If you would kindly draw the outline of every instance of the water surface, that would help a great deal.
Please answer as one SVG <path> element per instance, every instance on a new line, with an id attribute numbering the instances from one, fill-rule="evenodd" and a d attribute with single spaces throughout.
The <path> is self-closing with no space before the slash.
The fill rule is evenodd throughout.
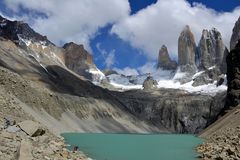
<path id="1" fill-rule="evenodd" d="M 73 146 L 77 145 L 80 149 L 82 151 L 92 158 L 98 160 L 192 160 L 196 159 L 197 155 L 195 151 L 195 147 L 202 142 L 202 140 L 192 135 L 186 135 L 164 134 L 103 134 L 81 133 L 67 133 L 63 135 L 67 143 Z"/>

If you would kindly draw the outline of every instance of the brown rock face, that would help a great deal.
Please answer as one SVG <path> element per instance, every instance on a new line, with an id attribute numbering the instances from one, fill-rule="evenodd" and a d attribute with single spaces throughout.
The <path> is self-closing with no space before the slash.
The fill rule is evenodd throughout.
<path id="1" fill-rule="evenodd" d="M 235 27 L 234 25 L 232 36 L 230 42 L 230 51 L 235 48 L 235 47 L 237 43 L 240 38 L 240 16 L 239 18 L 235 24 Z"/>
<path id="2" fill-rule="evenodd" d="M 193 33 L 191 31 L 189 26 L 187 25 L 181 33 L 179 38 L 178 41 L 178 63 L 180 67 L 181 71 L 186 72 L 195 72 L 196 70 L 195 60 L 196 46 Z"/>
<path id="3" fill-rule="evenodd" d="M 91 68 L 96 68 L 93 62 L 93 59 L 91 54 L 90 54 L 85 50 L 83 45 L 78 45 L 72 42 L 66 44 L 62 47 L 65 49 L 65 64 L 69 69 L 78 74 L 88 79 L 92 79 L 92 76 L 89 72 L 85 71 Z"/>
<path id="4" fill-rule="evenodd" d="M 164 45 L 163 45 L 160 50 L 159 53 L 158 61 L 158 65 L 157 68 L 161 68 L 167 70 L 176 70 L 177 66 L 177 65 L 176 61 L 170 59 L 168 51 L 166 46 Z"/>
<path id="5" fill-rule="evenodd" d="M 226 105 L 228 107 L 234 107 L 240 104 L 240 42 L 239 40 L 236 46 L 227 56 L 227 73 L 228 87 L 228 91 Z"/>
<path id="6" fill-rule="evenodd" d="M 65 44 L 63 47 L 66 51 L 65 57 L 66 61 L 67 62 L 65 62 L 67 66 L 69 66 L 73 63 L 85 63 L 91 65 L 93 64 L 93 59 L 91 54 L 90 54 L 85 50 L 83 45 L 78 45 L 72 42 Z"/>

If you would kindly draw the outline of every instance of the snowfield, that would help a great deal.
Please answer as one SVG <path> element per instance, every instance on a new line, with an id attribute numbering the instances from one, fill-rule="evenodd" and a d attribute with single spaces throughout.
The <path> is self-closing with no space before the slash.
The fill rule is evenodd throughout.
<path id="1" fill-rule="evenodd" d="M 122 90 L 143 89 L 142 85 L 145 79 L 150 75 L 158 82 L 158 88 L 159 88 L 180 89 L 190 93 L 197 93 L 201 94 L 214 95 L 219 92 L 225 91 L 227 90 L 226 81 L 226 77 L 223 85 L 217 87 L 216 84 L 217 84 L 216 80 L 214 83 L 198 86 L 196 87 L 192 86 L 193 82 L 193 80 L 189 82 L 182 84 L 177 80 L 180 79 L 187 75 L 185 73 L 178 71 L 175 74 L 169 71 L 157 70 L 156 72 L 149 74 L 142 75 L 136 76 L 126 76 L 117 74 L 113 74 L 106 77 L 110 82 L 110 84 L 114 86 L 116 88 Z M 204 71 L 200 71 L 195 74 L 192 79 L 193 79 L 200 75 Z"/>

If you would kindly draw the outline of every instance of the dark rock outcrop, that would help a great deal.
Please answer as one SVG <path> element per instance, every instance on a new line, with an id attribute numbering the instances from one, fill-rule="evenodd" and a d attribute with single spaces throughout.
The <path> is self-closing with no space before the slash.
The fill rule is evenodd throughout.
<path id="1" fill-rule="evenodd" d="M 240 104 L 240 42 L 239 40 L 236 46 L 227 56 L 227 73 L 228 87 L 227 96 L 226 107 L 234 107 Z"/>
<path id="2" fill-rule="evenodd" d="M 152 90 L 157 89 L 157 85 L 158 85 L 157 81 L 152 78 L 154 77 L 148 76 L 143 83 L 143 89 L 147 91 L 148 91 Z"/>
<path id="3" fill-rule="evenodd" d="M 195 73 L 197 69 L 196 66 L 195 62 L 196 46 L 193 33 L 191 31 L 189 26 L 187 25 L 181 33 L 179 38 L 178 41 L 178 64 L 182 72 Z"/>
<path id="4" fill-rule="evenodd" d="M 4 38 L 8 39 L 14 42 L 19 43 L 20 40 L 21 42 L 21 39 L 29 40 L 33 42 L 41 42 L 45 44 L 46 45 L 51 44 L 53 45 L 47 38 L 46 36 L 43 36 L 33 30 L 28 24 L 21 21 L 11 21 L 0 16 L 0 36 Z"/>
<path id="5" fill-rule="evenodd" d="M 224 55 L 226 54 L 227 50 L 223 42 L 221 34 L 217 29 L 213 28 L 213 29 L 209 31 L 204 29 L 202 33 L 202 35 L 201 39 L 199 43 L 198 50 L 199 58 L 199 68 L 205 70 L 213 66 L 216 66 L 220 68 L 224 68 L 226 65 L 225 61 L 223 61 Z"/>
<path id="6" fill-rule="evenodd" d="M 175 133 L 197 133 L 201 131 L 216 120 L 216 118 L 221 111 L 224 107 L 224 103 L 226 95 L 225 91 L 214 96 L 194 94 L 183 92 L 185 91 L 170 89 L 160 89 L 153 92 L 146 92 L 138 90 L 132 91 L 128 91 L 123 94 L 121 93 L 115 93 L 116 98 L 123 104 L 125 105 L 127 110 L 142 120 L 152 123 L 157 126 L 163 126 L 167 129 Z"/>
<path id="7" fill-rule="evenodd" d="M 232 32 L 233 32 L 231 37 L 230 44 L 230 51 L 234 49 L 237 43 L 240 38 L 240 16 L 239 18 L 236 22 Z"/>
<path id="8" fill-rule="evenodd" d="M 157 68 L 161 68 L 165 70 L 176 70 L 177 68 L 177 62 L 173 60 L 172 61 L 169 55 L 167 47 L 164 45 L 163 45 L 160 50 L 159 52 L 158 61 Z"/>

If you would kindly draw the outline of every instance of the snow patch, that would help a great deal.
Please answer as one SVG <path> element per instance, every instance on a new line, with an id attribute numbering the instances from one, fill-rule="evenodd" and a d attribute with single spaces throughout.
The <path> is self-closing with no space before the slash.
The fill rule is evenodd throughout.
<path id="1" fill-rule="evenodd" d="M 0 26 L 3 27 L 7 25 L 7 23 L 6 22 L 2 22 L 1 24 L 0 22 Z"/>
<path id="2" fill-rule="evenodd" d="M 96 82 L 94 83 L 98 82 L 97 83 L 99 82 L 104 79 L 106 79 L 105 75 L 97 68 L 91 68 L 88 70 L 86 71 L 90 73 L 93 75 L 92 79 L 93 77 L 93 82 Z"/>
<path id="3" fill-rule="evenodd" d="M 184 90 L 190 93 L 198 93 L 210 95 L 214 95 L 218 92 L 226 91 L 227 90 L 227 86 L 226 85 L 216 86 L 217 82 L 216 80 L 214 83 L 210 84 L 203 85 L 195 87 L 193 85 L 192 87 L 193 81 L 187 82 L 189 83 L 181 84 L 180 83 L 180 82 L 172 80 L 162 80 L 158 82 L 158 88 L 166 88 L 177 89 Z"/>
<path id="4" fill-rule="evenodd" d="M 122 90 L 128 90 L 139 89 L 143 89 L 142 85 L 125 85 L 119 84 L 112 82 L 109 83 L 114 86 L 116 88 Z"/>

